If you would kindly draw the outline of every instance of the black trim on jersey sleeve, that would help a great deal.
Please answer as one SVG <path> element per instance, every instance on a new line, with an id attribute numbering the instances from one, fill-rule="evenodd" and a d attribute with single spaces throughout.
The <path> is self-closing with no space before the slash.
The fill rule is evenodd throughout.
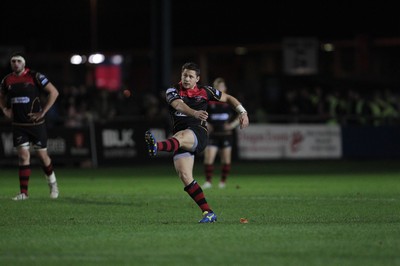
<path id="1" fill-rule="evenodd" d="M 7 74 L 2 80 L 0 85 L 0 89 L 3 96 L 4 97 L 6 106 L 4 107 L 11 108 L 11 100 L 8 94 L 8 91 L 6 82 L 7 78 L 12 74 Z"/>
<path id="2" fill-rule="evenodd" d="M 11 73 L 9 74 L 8 74 L 2 79 L 1 84 L 2 85 L 0 85 L 3 92 L 4 93 L 8 92 L 7 91 L 7 89 L 8 83 L 7 85 L 7 80 L 9 77 L 10 76 L 13 74 Z"/>
<path id="3" fill-rule="evenodd" d="M 36 84 L 39 88 L 43 88 L 50 82 L 47 77 L 43 74 L 39 72 L 33 71 L 31 71 L 32 74 L 36 83 L 38 84 Z"/>
<path id="4" fill-rule="evenodd" d="M 171 104 L 174 100 L 181 99 L 182 99 L 178 92 L 177 88 L 173 87 L 171 87 L 166 90 L 166 100 L 168 104 Z"/>
<path id="5" fill-rule="evenodd" d="M 218 90 L 213 87 L 209 86 L 202 86 L 203 88 L 207 90 L 208 94 L 212 97 L 210 98 L 213 99 L 217 101 L 220 101 L 222 94 L 222 92 Z"/>
<path id="6" fill-rule="evenodd" d="M 6 92 L 6 88 L 5 81 L 6 77 L 4 78 L 3 78 L 0 84 L 0 89 L 3 93 L 4 95 Z"/>

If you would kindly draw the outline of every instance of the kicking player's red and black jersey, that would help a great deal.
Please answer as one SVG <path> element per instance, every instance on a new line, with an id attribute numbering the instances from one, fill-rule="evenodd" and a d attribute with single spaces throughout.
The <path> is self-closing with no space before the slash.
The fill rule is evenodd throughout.
<path id="1" fill-rule="evenodd" d="M 181 99 L 190 107 L 195 110 L 207 110 L 209 101 L 219 101 L 221 97 L 221 92 L 213 87 L 196 85 L 193 89 L 188 90 L 182 87 L 181 82 L 173 87 L 167 89 L 166 94 L 166 99 L 169 106 L 169 110 L 170 114 L 173 119 L 174 133 L 185 129 L 189 127 L 198 126 L 202 126 L 202 121 L 191 116 L 188 116 L 175 110 L 170 104 L 177 99 Z"/>
<path id="2" fill-rule="evenodd" d="M 27 125 L 40 124 L 44 122 L 44 120 L 36 122 L 32 122 L 27 114 L 31 113 L 40 112 L 42 108 L 40 100 L 40 96 L 43 91 L 43 89 L 49 82 L 46 76 L 38 72 L 32 71 L 30 69 L 26 68 L 24 72 L 19 76 L 13 73 L 8 74 L 2 81 L 0 89 L 6 97 L 8 107 L 12 108 L 13 116 L 13 124 L 22 125 Z"/>

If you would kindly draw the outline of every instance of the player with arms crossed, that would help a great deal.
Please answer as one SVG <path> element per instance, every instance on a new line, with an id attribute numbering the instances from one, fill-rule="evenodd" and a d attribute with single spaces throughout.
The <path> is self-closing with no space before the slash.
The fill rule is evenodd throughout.
<path id="1" fill-rule="evenodd" d="M 12 119 L 13 139 L 14 148 L 16 147 L 19 160 L 19 171 L 20 193 L 11 199 L 16 200 L 24 200 L 28 199 L 28 184 L 31 173 L 30 158 L 30 145 L 32 144 L 41 163 L 47 181 L 50 189 L 50 198 L 54 199 L 58 197 L 59 193 L 57 182 L 52 163 L 47 151 L 47 134 L 45 122 L 45 115 L 53 105 L 58 97 L 59 93 L 53 84 L 48 80 L 46 76 L 38 72 L 33 71 L 25 67 L 25 59 L 19 52 L 11 56 L 10 64 L 13 72 L 4 77 L 0 86 L 0 106 L 4 114 L 7 118 Z M 47 100 L 42 107 L 40 97 L 42 93 L 47 94 Z"/>
<path id="2" fill-rule="evenodd" d="M 209 86 L 202 86 L 197 84 L 200 79 L 200 69 L 197 64 L 190 62 L 183 65 L 181 71 L 181 79 L 179 83 L 174 86 L 167 89 L 166 94 L 166 100 L 169 105 L 169 111 L 173 121 L 173 136 L 163 141 L 157 141 L 149 130 L 144 135 L 150 157 L 156 156 L 158 151 L 173 152 L 174 167 L 184 185 L 184 189 L 188 194 L 196 203 L 202 211 L 203 216 L 199 223 L 211 223 L 217 221 L 217 216 L 210 207 L 206 199 L 202 189 L 193 176 L 194 156 L 202 152 L 205 148 L 208 141 L 207 121 L 208 116 L 207 109 L 210 100 L 226 102 L 240 114 L 239 121 L 241 130 L 249 125 L 249 121 L 246 110 L 237 99 L 228 94 Z"/>

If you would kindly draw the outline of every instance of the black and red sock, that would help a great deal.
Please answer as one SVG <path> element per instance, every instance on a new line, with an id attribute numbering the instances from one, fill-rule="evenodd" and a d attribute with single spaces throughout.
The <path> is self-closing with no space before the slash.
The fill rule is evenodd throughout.
<path id="1" fill-rule="evenodd" d="M 19 166 L 19 176 L 20 188 L 20 192 L 26 194 L 24 195 L 28 195 L 28 186 L 29 180 L 31 173 L 30 165 L 21 165 L 23 166 Z"/>
<path id="2" fill-rule="evenodd" d="M 46 176 L 50 176 L 53 172 L 54 171 L 52 163 L 51 163 L 47 166 L 43 166 L 42 169 L 46 175 Z"/>
<path id="3" fill-rule="evenodd" d="M 211 164 L 205 164 L 204 166 L 204 170 L 206 181 L 211 182 L 212 177 L 214 169 L 214 166 Z"/>
<path id="4" fill-rule="evenodd" d="M 164 141 L 157 142 L 157 150 L 159 151 L 174 152 L 179 149 L 179 142 L 176 138 L 172 137 Z"/>
<path id="5" fill-rule="evenodd" d="M 203 211 L 201 212 L 207 211 L 211 211 L 211 210 L 205 198 L 203 191 L 196 181 L 195 180 L 192 182 L 187 186 L 184 189 L 189 195 L 196 203 L 200 208 Z"/>
<path id="6" fill-rule="evenodd" d="M 231 168 L 231 164 L 224 164 L 222 165 L 221 178 L 221 182 L 225 182 L 230 172 Z"/>

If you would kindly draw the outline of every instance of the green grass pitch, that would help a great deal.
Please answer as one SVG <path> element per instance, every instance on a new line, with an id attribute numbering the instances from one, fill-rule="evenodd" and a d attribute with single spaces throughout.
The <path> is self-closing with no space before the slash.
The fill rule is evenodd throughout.
<path id="1" fill-rule="evenodd" d="M 57 200 L 50 200 L 46 183 L 39 166 L 33 166 L 29 189 L 30 195 L 29 200 L 17 202 L 10 200 L 18 191 L 19 186 L 16 168 L 0 169 L 0 265 L 201 265 L 364 265 L 400 265 L 400 163 L 394 162 L 269 162 L 260 163 L 233 163 L 226 189 L 219 189 L 217 185 L 219 172 L 217 166 L 214 181 L 215 187 L 204 191 L 208 201 L 218 216 L 218 221 L 213 224 L 198 224 L 201 214 L 199 208 L 186 193 L 171 164 L 151 165 L 140 165 L 122 168 L 84 169 L 55 167 L 61 195 Z M 201 185 L 204 181 L 201 163 L 196 161 L 195 177 Z M 249 222 L 245 224 L 240 223 L 240 218 L 247 218 Z"/>

